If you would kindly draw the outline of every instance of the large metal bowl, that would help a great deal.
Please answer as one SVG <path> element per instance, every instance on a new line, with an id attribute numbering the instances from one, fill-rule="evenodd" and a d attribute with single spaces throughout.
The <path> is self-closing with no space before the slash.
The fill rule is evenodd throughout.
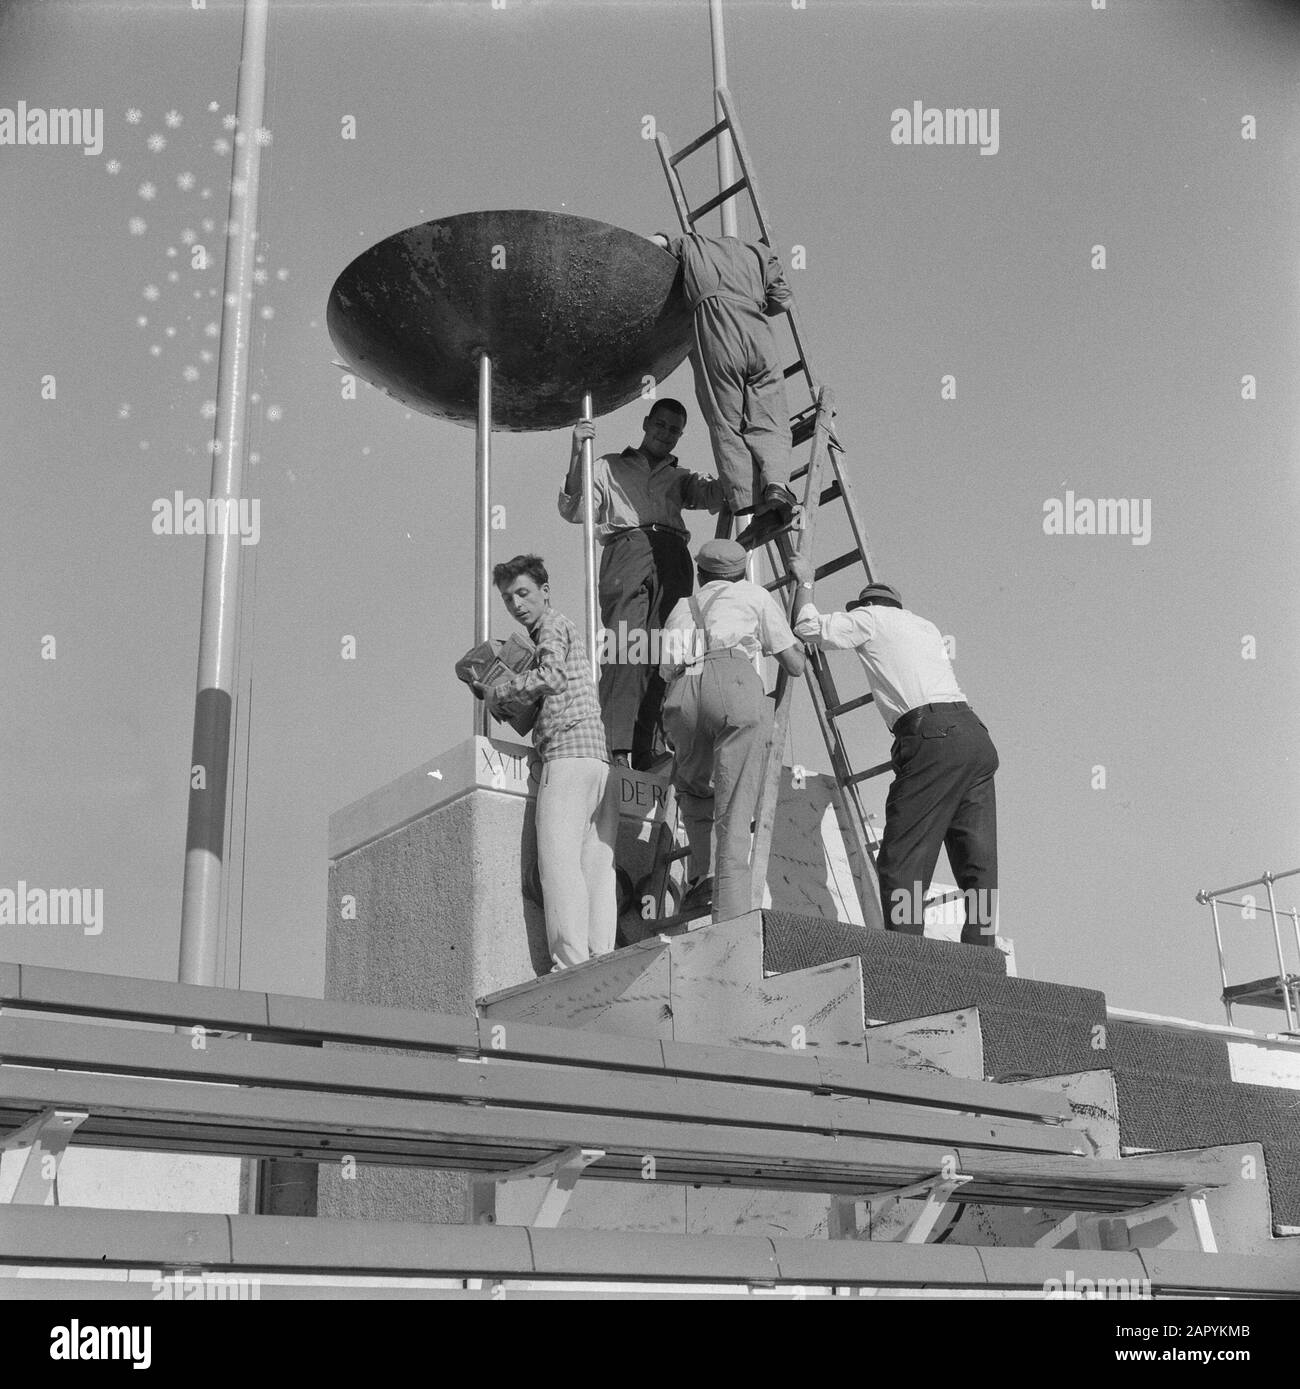
<path id="1" fill-rule="evenodd" d="M 512 210 L 467 213 L 422 223 L 384 239 L 355 259 L 336 280 L 328 301 L 327 325 L 338 352 L 353 371 L 416 411 L 471 426 L 477 413 L 478 357 L 485 350 L 493 360 L 492 427 L 516 431 L 555 429 L 571 424 L 579 417 L 582 392 L 591 390 L 596 415 L 607 413 L 638 397 L 648 376 L 661 381 L 679 365 L 692 346 L 692 326 L 677 259 L 639 235 L 591 219 L 538 211 Z"/>

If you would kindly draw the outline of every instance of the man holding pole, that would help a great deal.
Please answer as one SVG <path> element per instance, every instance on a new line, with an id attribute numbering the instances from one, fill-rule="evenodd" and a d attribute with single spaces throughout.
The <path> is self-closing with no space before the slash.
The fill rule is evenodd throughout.
<path id="1" fill-rule="evenodd" d="M 644 421 L 641 445 L 595 459 L 592 471 L 593 512 L 600 547 L 599 600 L 601 620 L 614 646 L 599 678 L 600 705 L 610 750 L 616 763 L 644 769 L 654 761 L 654 739 L 665 690 L 658 672 L 658 634 L 676 603 L 692 591 L 692 566 L 683 509 L 703 509 L 716 514 L 724 497 L 718 480 L 679 469 L 673 450 L 686 425 L 686 409 L 674 399 L 656 400 Z M 558 499 L 559 513 L 569 522 L 580 525 L 586 517 L 582 493 L 582 449 L 594 439 L 595 423 L 582 419 L 574 429 L 569 470 Z"/>

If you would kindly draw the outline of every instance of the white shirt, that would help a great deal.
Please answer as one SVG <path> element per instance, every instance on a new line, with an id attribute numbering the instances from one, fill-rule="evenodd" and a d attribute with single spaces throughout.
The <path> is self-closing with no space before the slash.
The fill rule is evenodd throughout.
<path id="1" fill-rule="evenodd" d="M 825 648 L 855 649 L 864 667 L 877 706 L 891 732 L 898 718 L 909 710 L 928 703 L 965 702 L 965 697 L 958 685 L 939 630 L 934 624 L 907 610 L 874 604 L 852 610 L 821 615 L 811 601 L 799 604 L 794 631 L 807 644 Z"/>
<path id="2" fill-rule="evenodd" d="M 747 656 L 772 655 L 796 645 L 796 638 L 774 597 L 760 585 L 743 579 L 735 581 L 715 580 L 703 585 L 694 597 L 703 618 L 704 638 L 695 637 L 696 625 L 690 599 L 680 600 L 673 609 L 663 632 L 660 672 L 665 681 L 670 680 L 685 668 L 699 668 L 703 651 L 731 647 L 741 648 Z"/>

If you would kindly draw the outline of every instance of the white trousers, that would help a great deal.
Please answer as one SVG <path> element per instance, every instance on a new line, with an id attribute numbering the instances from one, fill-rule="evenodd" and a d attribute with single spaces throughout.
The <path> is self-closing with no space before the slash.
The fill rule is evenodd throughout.
<path id="1" fill-rule="evenodd" d="M 615 867 L 615 848 L 619 817 L 618 784 L 608 764 L 593 758 L 559 758 L 543 763 L 537 796 L 536 823 L 539 868 L 544 900 L 548 945 L 555 967 L 566 968 L 614 950 L 617 915 Z"/>

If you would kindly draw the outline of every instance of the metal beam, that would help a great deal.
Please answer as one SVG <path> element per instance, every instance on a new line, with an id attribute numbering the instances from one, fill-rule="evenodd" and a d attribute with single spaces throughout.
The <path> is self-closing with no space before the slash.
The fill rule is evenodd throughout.
<path id="1" fill-rule="evenodd" d="M 88 1116 L 87 1111 L 58 1109 L 50 1107 L 0 1142 L 0 1150 L 12 1150 L 27 1147 L 29 1151 L 10 1201 L 19 1204 L 45 1205 L 52 1193 L 64 1153 L 76 1130 Z"/>

